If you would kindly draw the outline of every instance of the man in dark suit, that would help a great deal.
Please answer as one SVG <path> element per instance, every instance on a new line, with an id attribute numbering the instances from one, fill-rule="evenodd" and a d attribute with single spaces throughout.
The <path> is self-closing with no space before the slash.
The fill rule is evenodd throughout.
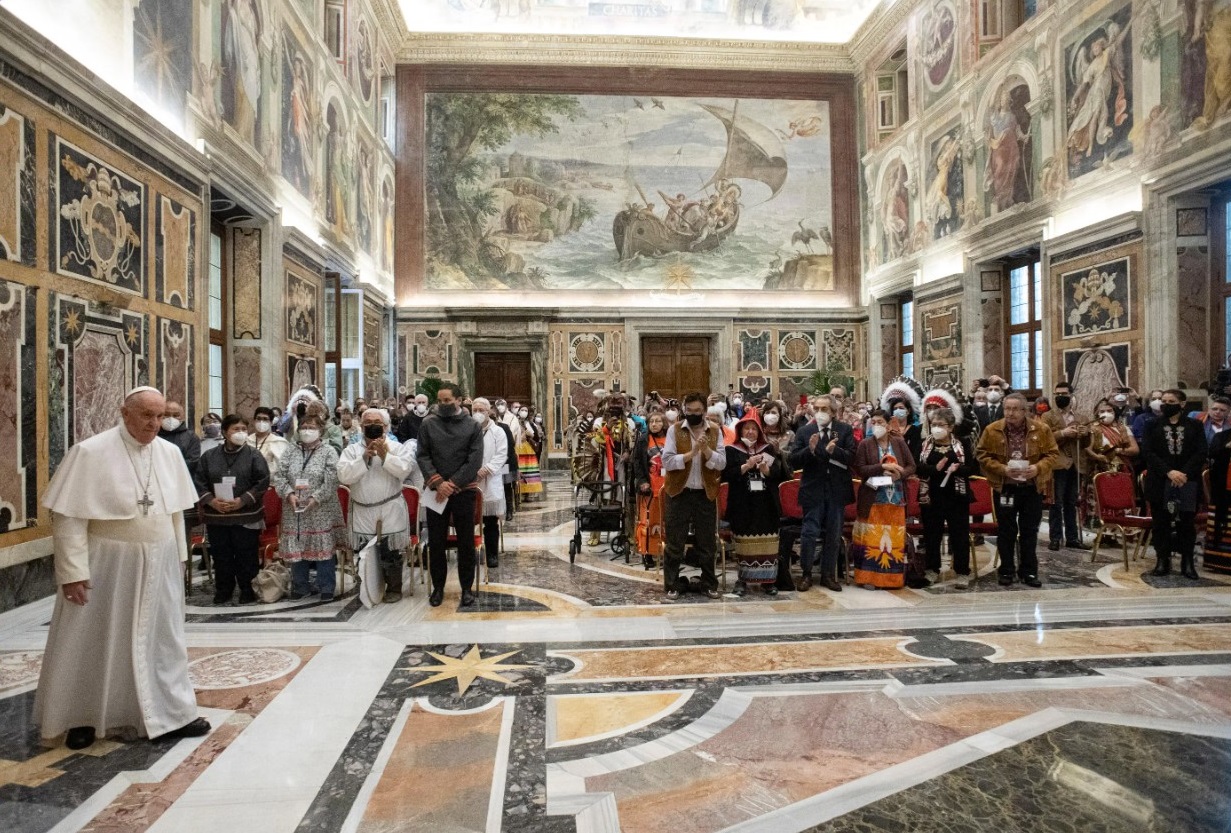
<path id="1" fill-rule="evenodd" d="M 1199 579 L 1194 567 L 1195 517 L 1202 490 L 1201 478 L 1207 455 L 1208 448 L 1202 424 L 1184 414 L 1185 393 L 1172 388 L 1163 393 L 1161 415 L 1146 428 L 1141 448 L 1146 467 L 1145 496 L 1151 507 L 1153 519 L 1152 540 L 1158 560 L 1152 575 L 1162 576 L 1170 574 L 1172 551 L 1180 552 L 1182 576 L 1191 580 Z"/>
<path id="2" fill-rule="evenodd" d="M 830 590 L 841 591 L 836 572 L 845 507 L 854 500 L 850 466 L 856 447 L 852 427 L 836 419 L 838 406 L 831 395 L 822 395 L 813 402 L 816 417 L 797 431 L 790 453 L 790 462 L 793 469 L 802 470 L 799 498 L 803 519 L 800 541 L 801 578 L 796 588 L 802 592 L 810 589 L 812 567 L 818 538 L 822 539 L 820 583 Z"/>
<path id="3" fill-rule="evenodd" d="M 1004 396 L 1009 390 L 1007 383 L 1000 376 L 993 376 L 988 378 L 985 385 L 979 387 L 986 387 L 987 405 L 975 404 L 974 409 L 975 415 L 981 431 L 990 424 L 1004 418 L 1003 401 Z"/>

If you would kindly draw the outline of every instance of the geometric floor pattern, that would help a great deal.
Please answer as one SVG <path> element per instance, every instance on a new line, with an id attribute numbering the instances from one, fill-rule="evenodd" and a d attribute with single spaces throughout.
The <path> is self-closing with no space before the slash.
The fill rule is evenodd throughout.
<path id="1" fill-rule="evenodd" d="M 1043 588 L 1001 588 L 987 574 L 970 589 L 956 589 L 950 573 L 926 590 L 785 593 L 664 603 L 657 575 L 588 545 L 570 565 L 571 499 L 567 482 L 548 477 L 546 502 L 527 506 L 505 527 L 504 551 L 475 607 L 462 610 L 454 572 L 442 607 L 430 608 L 422 584 L 399 603 L 364 610 L 353 594 L 246 608 L 210 607 L 207 577 L 199 576 L 186 613 L 193 684 L 214 730 L 205 738 L 161 743 L 108 739 L 81 753 L 42 746 L 30 717 L 50 612 L 47 600 L 0 615 L 0 831 L 210 832 L 667 831 L 678 833 L 825 831 L 1227 831 L 1231 814 L 1231 584 L 1210 572 L 1199 582 L 1157 586 L 1142 579 L 1147 561 L 1124 563 L 1121 553 L 1040 552 Z M 985 546 L 978 559 L 986 574 L 992 552 Z"/>

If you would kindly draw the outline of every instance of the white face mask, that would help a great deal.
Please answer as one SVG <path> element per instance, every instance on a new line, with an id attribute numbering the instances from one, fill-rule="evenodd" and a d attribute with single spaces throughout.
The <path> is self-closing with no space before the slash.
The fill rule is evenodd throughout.
<path id="1" fill-rule="evenodd" d="M 519 418 L 524 419 L 528 416 L 528 410 L 523 409 L 518 412 Z"/>
<path id="2" fill-rule="evenodd" d="M 893 417 L 902 420 L 906 419 L 907 415 L 907 411 L 904 409 L 898 408 L 900 409 L 894 409 L 892 413 Z"/>
<path id="3" fill-rule="evenodd" d="M 1123 404 L 1127 402 L 1127 395 L 1123 394 L 1118 394 L 1114 396 L 1113 401 L 1119 404 Z"/>
<path id="4" fill-rule="evenodd" d="M 306 444 L 311 444 L 316 442 L 320 437 L 320 431 L 316 429 L 303 429 L 299 431 L 300 441 Z"/>
<path id="5" fill-rule="evenodd" d="M 601 417 L 596 417 L 593 421 L 592 425 L 595 429 L 599 428 L 603 425 L 603 421 Z"/>
<path id="6" fill-rule="evenodd" d="M 764 415 L 763 420 L 766 425 L 770 427 L 773 427 L 777 425 L 779 421 L 779 414 L 771 412 Z"/>
<path id="7" fill-rule="evenodd" d="M 666 419 L 671 423 L 677 422 L 679 417 L 679 411 L 672 409 L 665 412 Z"/>
<path id="8" fill-rule="evenodd" d="M 472 416 L 475 422 L 481 426 L 486 424 L 488 420 L 488 415 L 484 412 L 480 412 L 476 411 Z"/>
<path id="9" fill-rule="evenodd" d="M 1000 391 L 994 389 L 987 392 L 987 401 L 991 404 L 995 404 L 1001 401 L 1002 395 Z"/>
<path id="10" fill-rule="evenodd" d="M 1151 410 L 1156 414 L 1161 414 L 1162 406 L 1162 399 L 1152 399 L 1149 403 Z"/>
<path id="11" fill-rule="evenodd" d="M 178 429 L 182 423 L 179 419 L 172 417 L 167 417 L 162 420 L 162 427 L 164 431 L 172 432 Z"/>
<path id="12" fill-rule="evenodd" d="M 743 443 L 750 448 L 754 446 L 756 442 L 756 438 L 742 438 Z"/>
<path id="13" fill-rule="evenodd" d="M 888 430 L 887 426 L 878 424 L 872 427 L 872 432 L 876 439 L 883 439 L 886 435 Z"/>
<path id="14" fill-rule="evenodd" d="M 734 407 L 739 407 L 742 403 L 742 399 L 738 398 L 731 399 L 731 405 Z"/>
<path id="15" fill-rule="evenodd" d="M 931 434 L 934 440 L 943 440 L 948 436 L 949 432 L 947 428 L 942 426 L 933 426 L 931 429 Z"/>
<path id="16" fill-rule="evenodd" d="M 536 414 L 533 420 L 536 424 L 541 424 L 543 420 L 542 421 L 542 416 Z"/>
<path id="17" fill-rule="evenodd" d="M 417 415 L 421 417 L 425 416 L 428 411 L 428 407 L 424 404 L 416 404 L 413 409 L 413 412 Z"/>
<path id="18" fill-rule="evenodd" d="M 235 431 L 230 436 L 230 441 L 233 445 L 238 446 L 246 444 L 248 439 L 248 435 L 246 431 Z"/>
<path id="19" fill-rule="evenodd" d="M 503 414 L 506 412 L 507 408 L 505 405 L 497 405 L 496 409 L 499 414 Z"/>
<path id="20" fill-rule="evenodd" d="M 714 405 L 721 410 L 725 414 L 727 410 L 727 406 L 725 402 L 718 402 Z"/>
<path id="21" fill-rule="evenodd" d="M 254 422 L 254 427 L 258 434 L 265 434 L 270 432 L 271 428 L 271 422 L 264 420 Z"/>
<path id="22" fill-rule="evenodd" d="M 832 415 L 827 412 L 819 412 L 816 416 L 817 423 L 822 426 L 828 426 L 832 421 Z"/>
<path id="23" fill-rule="evenodd" d="M 1104 412 L 1099 414 L 1099 420 L 1105 424 L 1111 424 L 1115 419 L 1115 414 L 1112 412 Z"/>

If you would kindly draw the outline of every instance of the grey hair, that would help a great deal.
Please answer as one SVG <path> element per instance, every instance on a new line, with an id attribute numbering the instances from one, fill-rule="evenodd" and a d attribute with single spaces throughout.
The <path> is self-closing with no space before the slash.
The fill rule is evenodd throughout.
<path id="1" fill-rule="evenodd" d="M 929 424 L 943 423 L 952 427 L 956 425 L 956 418 L 953 410 L 947 407 L 941 407 L 934 410 L 928 418 Z"/>
<path id="2" fill-rule="evenodd" d="M 482 403 L 491 409 L 491 404 L 487 398 L 483 397 L 477 397 L 472 400 L 472 406 Z"/>
<path id="3" fill-rule="evenodd" d="M 1029 402 L 1026 396 L 1018 392 L 1012 392 L 1005 395 L 1002 400 L 1002 407 L 1004 402 L 1006 402 L 1011 399 L 1015 399 L 1021 401 L 1029 410 Z"/>
<path id="4" fill-rule="evenodd" d="M 391 419 L 387 410 L 382 408 L 369 408 L 364 411 L 363 417 L 366 417 L 368 413 L 375 412 L 380 417 L 382 422 L 386 428 L 391 428 Z"/>

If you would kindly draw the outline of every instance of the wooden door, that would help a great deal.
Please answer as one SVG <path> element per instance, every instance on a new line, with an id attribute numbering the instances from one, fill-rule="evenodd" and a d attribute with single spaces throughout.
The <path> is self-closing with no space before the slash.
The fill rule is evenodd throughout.
<path id="1" fill-rule="evenodd" d="M 670 337 L 643 337 L 641 344 L 642 366 L 642 395 L 656 390 L 665 398 L 681 399 L 689 391 L 698 391 L 707 396 L 710 391 L 710 338 L 703 336 L 674 336 Z"/>
<path id="2" fill-rule="evenodd" d="M 523 404 L 534 404 L 531 395 L 531 358 L 529 352 L 475 352 L 475 390 L 474 395 L 486 398 L 493 402 L 500 397 L 512 403 L 516 401 Z"/>

